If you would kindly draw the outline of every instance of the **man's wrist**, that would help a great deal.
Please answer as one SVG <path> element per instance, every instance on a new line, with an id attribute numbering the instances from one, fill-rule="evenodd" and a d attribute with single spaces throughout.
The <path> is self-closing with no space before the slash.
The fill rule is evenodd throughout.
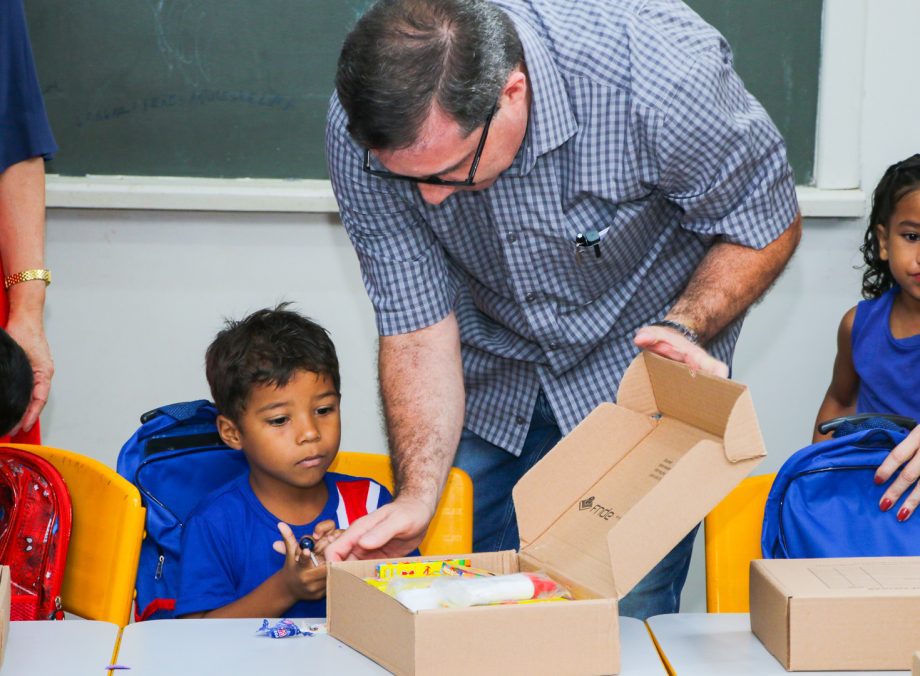
<path id="1" fill-rule="evenodd" d="M 653 326 L 660 326 L 665 328 L 669 328 L 676 331 L 682 335 L 693 344 L 699 346 L 701 345 L 701 337 L 696 331 L 685 324 L 684 323 L 669 319 L 663 319 L 650 324 Z"/>

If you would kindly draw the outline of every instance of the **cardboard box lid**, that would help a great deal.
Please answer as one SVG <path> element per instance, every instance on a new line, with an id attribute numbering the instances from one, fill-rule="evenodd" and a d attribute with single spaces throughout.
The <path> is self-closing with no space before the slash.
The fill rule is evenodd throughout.
<path id="1" fill-rule="evenodd" d="M 605 597 L 621 598 L 766 455 L 749 391 L 741 384 L 703 374 L 692 374 L 686 366 L 648 353 L 640 353 L 625 372 L 618 393 L 618 403 L 602 403 L 519 481 L 513 492 L 521 540 L 521 555 L 531 565 L 561 576 L 582 590 Z"/>
<path id="2" fill-rule="evenodd" d="M 752 568 L 760 570 L 762 574 L 789 598 L 801 599 L 913 597 L 920 597 L 920 557 L 856 557 L 850 558 L 815 559 L 780 559 L 752 561 Z"/>

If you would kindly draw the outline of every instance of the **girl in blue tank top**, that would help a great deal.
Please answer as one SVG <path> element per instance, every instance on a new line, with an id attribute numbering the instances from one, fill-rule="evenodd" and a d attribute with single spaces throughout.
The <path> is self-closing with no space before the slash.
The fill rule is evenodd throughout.
<path id="1" fill-rule="evenodd" d="M 874 412 L 904 415 L 920 420 L 920 255 L 920 153 L 889 167 L 874 192 L 871 215 L 861 248 L 866 265 L 863 277 L 863 300 L 845 314 L 838 330 L 838 349 L 831 383 L 817 415 L 814 442 L 825 438 L 817 432 L 817 423 L 843 415 Z M 876 473 L 876 483 L 885 483 L 903 464 L 903 469 L 881 499 L 880 508 L 887 512 L 908 489 L 913 489 L 897 512 L 897 518 L 902 521 L 908 518 L 920 502 L 920 488 L 916 485 L 920 470 L 920 429 L 919 425 L 902 444 L 895 448 Z"/>

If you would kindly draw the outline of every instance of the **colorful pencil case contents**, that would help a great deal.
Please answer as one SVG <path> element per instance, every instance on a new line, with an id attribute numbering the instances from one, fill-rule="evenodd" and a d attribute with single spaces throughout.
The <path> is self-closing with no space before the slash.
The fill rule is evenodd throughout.
<path id="1" fill-rule="evenodd" d="M 427 573 L 412 573 L 405 575 L 400 572 L 398 566 L 418 566 L 417 562 L 382 565 L 397 566 L 395 570 L 382 571 L 378 569 L 378 577 L 365 579 L 368 583 L 394 597 L 413 612 L 421 610 L 456 607 L 460 608 L 473 606 L 571 599 L 571 595 L 566 588 L 542 572 L 517 573 L 504 575 L 495 575 L 488 571 L 470 568 L 467 562 L 457 561 L 421 564 L 429 567 Z"/>

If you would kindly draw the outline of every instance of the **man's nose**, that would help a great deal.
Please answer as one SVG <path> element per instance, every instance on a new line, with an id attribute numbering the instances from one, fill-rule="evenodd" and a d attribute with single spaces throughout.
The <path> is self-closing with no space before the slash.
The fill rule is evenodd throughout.
<path id="1" fill-rule="evenodd" d="M 448 197 L 455 192 L 458 188 L 451 186 L 440 186 L 436 185 L 419 183 L 417 186 L 422 197 L 428 204 L 437 205 L 441 203 Z"/>

